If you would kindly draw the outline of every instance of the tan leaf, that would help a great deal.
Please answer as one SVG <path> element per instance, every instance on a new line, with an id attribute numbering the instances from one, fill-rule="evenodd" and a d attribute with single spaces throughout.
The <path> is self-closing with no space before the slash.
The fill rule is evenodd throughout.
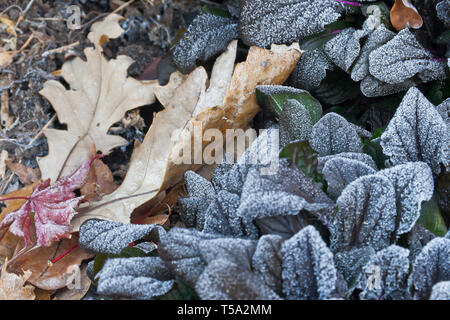
<path id="1" fill-rule="evenodd" d="M 19 163 L 15 163 L 7 159 L 6 163 L 7 167 L 18 176 L 21 181 L 26 185 L 27 185 L 31 184 L 40 180 L 41 173 L 40 172 L 39 168 L 35 168 L 35 169 L 27 167 L 24 165 Z"/>
<path id="2" fill-rule="evenodd" d="M 136 148 L 131 160 L 129 170 L 122 185 L 114 192 L 88 208 L 83 208 L 73 221 L 74 230 L 78 229 L 82 222 L 92 218 L 112 220 L 126 223 L 130 223 L 130 216 L 134 209 L 153 199 L 156 195 L 179 182 L 187 170 L 197 170 L 203 165 L 202 158 L 203 149 L 211 142 L 203 139 L 203 133 L 210 128 L 219 129 L 222 133 L 229 128 L 245 128 L 259 110 L 255 96 L 255 87 L 260 84 L 281 84 L 287 79 L 301 55 L 297 44 L 290 46 L 273 46 L 271 50 L 251 48 L 246 62 L 240 64 L 234 69 L 237 44 L 232 41 L 226 51 L 217 59 L 213 69 L 210 85 L 207 89 L 207 73 L 202 67 L 196 68 L 175 91 L 165 109 L 157 114 L 142 144 Z M 184 152 L 189 152 L 191 162 L 179 164 Z M 200 148 L 194 148 L 194 142 L 200 144 Z M 194 139 L 198 133 L 201 141 Z"/>
<path id="3" fill-rule="evenodd" d="M 29 270 L 31 274 L 28 279 L 28 282 L 41 289 L 48 290 L 53 290 L 66 287 L 68 280 L 68 276 L 72 274 L 72 270 L 80 265 L 83 260 L 91 258 L 93 255 L 87 253 L 78 247 L 78 234 L 73 234 L 71 239 L 64 239 L 53 243 L 48 247 L 38 247 L 20 256 L 16 259 L 14 258 L 8 266 L 8 271 L 21 274 L 23 270 Z M 66 253 L 66 255 L 53 263 L 51 261 Z"/>
<path id="4" fill-rule="evenodd" d="M 290 46 L 282 45 L 272 45 L 271 49 L 267 50 L 256 47 L 251 47 L 248 54 L 247 60 L 237 65 L 234 72 L 230 88 L 225 98 L 223 109 L 227 118 L 231 120 L 233 128 L 245 128 L 255 115 L 259 112 L 260 108 L 257 103 L 255 91 L 256 86 L 261 85 L 279 85 L 284 83 L 291 73 L 303 53 L 299 48 L 298 44 L 295 43 Z"/>
<path id="5" fill-rule="evenodd" d="M 155 99 L 153 88 L 157 85 L 155 81 L 146 83 L 127 77 L 127 69 L 134 61 L 128 56 L 119 56 L 108 61 L 104 58 L 101 45 L 110 38 L 117 38 L 123 31 L 118 22 L 123 18 L 113 13 L 100 22 L 94 24 L 88 36 L 89 40 L 94 44 L 94 48 L 85 48 L 86 62 L 78 57 L 65 63 L 62 68 L 62 75 L 72 89 L 68 90 L 59 82 L 54 80 L 47 81 L 40 93 L 49 100 L 56 112 L 60 122 L 67 125 L 67 130 L 46 129 L 44 132 L 47 137 L 49 148 L 48 156 L 37 159 L 44 179 L 50 178 L 54 181 L 59 177 L 78 167 L 88 159 L 92 143 L 100 152 L 107 153 L 114 148 L 126 144 L 126 140 L 119 136 L 106 134 L 111 126 L 122 119 L 126 111 L 145 105 L 153 103 Z"/>
<path id="6" fill-rule="evenodd" d="M 23 272 L 23 275 L 18 275 L 14 273 L 10 273 L 6 271 L 7 264 L 7 260 L 3 265 L 1 272 L 0 281 L 0 300 L 35 300 L 34 287 L 28 284 L 24 285 L 31 275 L 31 272 L 27 270 L 28 271 Z"/>
<path id="7" fill-rule="evenodd" d="M 9 154 L 7 150 L 2 150 L 0 153 L 0 179 L 4 179 L 6 171 L 6 162 L 8 158 Z"/>
<path id="8" fill-rule="evenodd" d="M 87 275 L 87 264 L 83 264 L 80 269 L 79 278 L 74 280 L 72 288 L 68 288 L 68 287 L 58 290 L 53 299 L 54 300 L 81 300 L 86 294 L 88 292 L 91 285 L 91 281 Z"/>

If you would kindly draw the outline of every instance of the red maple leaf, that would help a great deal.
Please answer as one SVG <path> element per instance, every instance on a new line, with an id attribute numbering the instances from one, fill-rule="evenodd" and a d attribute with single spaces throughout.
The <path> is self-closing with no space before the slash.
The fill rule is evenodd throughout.
<path id="1" fill-rule="evenodd" d="M 32 221 L 31 214 L 34 213 L 34 224 L 36 235 L 37 244 L 43 246 L 47 246 L 53 241 L 70 237 L 70 233 L 72 229 L 70 222 L 73 217 L 76 213 L 75 209 L 85 196 L 77 197 L 73 191 L 82 187 L 86 181 L 90 168 L 93 161 L 102 157 L 102 155 L 98 155 L 84 163 L 84 164 L 67 175 L 57 180 L 54 184 L 50 185 L 50 179 L 44 181 L 37 186 L 31 195 L 23 206 L 16 211 L 8 213 L 0 224 L 0 229 L 8 226 L 11 233 L 24 238 L 26 247 L 32 243 Z M 0 199 L 0 201 L 11 200 L 14 198 Z"/>

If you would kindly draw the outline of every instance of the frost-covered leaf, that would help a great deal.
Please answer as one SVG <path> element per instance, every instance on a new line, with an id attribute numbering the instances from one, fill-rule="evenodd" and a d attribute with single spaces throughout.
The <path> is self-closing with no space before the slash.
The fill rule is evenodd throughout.
<path id="1" fill-rule="evenodd" d="M 219 257 L 209 264 L 199 278 L 195 286 L 196 291 L 201 298 L 207 300 L 276 300 L 281 298 L 272 290 L 257 276 L 246 268 L 228 260 Z"/>
<path id="2" fill-rule="evenodd" d="M 450 1 L 448 0 L 443 0 L 436 5 L 436 9 L 437 15 L 442 22 L 448 27 L 450 27 Z"/>
<path id="3" fill-rule="evenodd" d="M 360 248 L 352 248 L 351 250 L 338 252 L 334 254 L 334 259 L 335 265 L 338 271 L 342 274 L 344 278 L 347 282 L 349 286 L 349 290 L 353 290 L 357 286 L 360 276 L 363 267 L 375 253 L 374 249 L 370 247 L 364 247 Z"/>
<path id="4" fill-rule="evenodd" d="M 19 275 L 12 273 L 7 272 L 7 259 L 3 264 L 1 272 L 0 281 L 0 300 L 34 300 L 36 297 L 35 292 L 35 287 L 31 285 L 26 283 L 32 272 L 28 270 L 24 272 L 23 271 L 23 275 Z"/>
<path id="5" fill-rule="evenodd" d="M 409 79 L 399 83 L 395 84 L 390 84 L 382 81 L 376 78 L 371 75 L 368 75 L 361 81 L 360 86 L 361 92 L 367 97 L 373 97 L 386 96 L 390 95 L 407 90 L 415 85 L 415 82 Z"/>
<path id="6" fill-rule="evenodd" d="M 408 234 L 408 243 L 410 251 L 410 261 L 414 261 L 415 259 L 420 253 L 427 243 L 434 239 L 436 236 L 424 227 L 417 223 Z"/>
<path id="7" fill-rule="evenodd" d="M 343 30 L 337 35 L 326 43 L 324 47 L 324 50 L 332 62 L 345 71 L 349 72 L 351 67 L 360 54 L 361 47 L 360 40 L 367 35 L 368 32 L 365 30 L 356 30 L 353 28 L 348 28 Z"/>
<path id="8" fill-rule="evenodd" d="M 392 39 L 395 35 L 395 33 L 389 30 L 382 24 L 380 27 L 376 29 L 368 36 L 367 40 L 361 50 L 359 57 L 357 58 L 351 71 L 351 78 L 355 81 L 361 81 L 369 75 L 369 56 L 372 51 L 383 45 Z"/>
<path id="9" fill-rule="evenodd" d="M 256 241 L 236 238 L 223 238 L 221 239 L 201 240 L 198 245 L 201 256 L 207 264 L 211 262 L 219 257 L 226 260 L 234 263 L 251 271 L 251 260 L 256 248 Z"/>
<path id="10" fill-rule="evenodd" d="M 347 152 L 362 152 L 362 143 L 356 131 L 345 118 L 335 113 L 328 113 L 315 124 L 310 135 L 309 141 L 312 148 L 318 152 L 319 156 L 323 156 Z"/>
<path id="11" fill-rule="evenodd" d="M 178 278 L 190 285 L 194 286 L 206 265 L 200 254 L 199 246 L 200 240 L 215 239 L 220 237 L 219 235 L 209 234 L 205 234 L 193 229 L 172 228 L 167 234 L 161 237 L 161 241 L 158 247 L 158 252 L 160 256 L 165 262 L 169 270 Z"/>
<path id="12" fill-rule="evenodd" d="M 212 183 L 193 171 L 187 171 L 184 175 L 186 189 L 189 195 L 193 196 L 207 199 L 211 200 L 214 199 L 215 193 L 214 187 L 213 187 Z"/>
<path id="13" fill-rule="evenodd" d="M 131 243 L 137 240 L 153 236 L 156 241 L 165 231 L 161 226 L 155 225 L 147 225 L 125 224 L 114 222 L 101 220 L 91 219 L 82 224 L 79 234 L 79 246 L 84 250 L 92 253 L 113 254 L 118 254 Z"/>
<path id="14" fill-rule="evenodd" d="M 375 170 L 362 162 L 355 160 L 348 159 L 341 157 L 336 157 L 327 161 L 323 169 L 323 175 L 328 184 L 327 193 L 333 198 L 337 198 L 345 188 L 349 184 L 361 176 L 368 175 L 376 173 L 376 170 Z"/>
<path id="15" fill-rule="evenodd" d="M 178 42 L 173 51 L 173 58 L 178 67 L 182 70 L 189 71 L 195 67 L 196 60 L 206 61 L 215 55 L 225 50 L 230 41 L 238 37 L 237 28 L 237 20 L 210 14 L 200 14 L 192 21 L 182 39 Z"/>
<path id="16" fill-rule="evenodd" d="M 290 239 L 285 241 L 282 246 L 281 252 L 282 258 L 282 266 L 283 292 L 287 299 L 299 299 L 306 300 L 327 299 L 332 298 L 336 288 L 337 276 L 337 272 L 334 266 L 333 255 L 327 247 L 317 231 L 312 226 L 308 226 L 300 231 Z"/>
<path id="17" fill-rule="evenodd" d="M 411 277 L 411 281 L 415 291 L 415 299 L 429 299 L 433 286 L 442 281 L 450 281 L 450 239 L 442 238 L 436 238 L 429 242 L 415 260 L 413 266 L 413 271 Z"/>
<path id="18" fill-rule="evenodd" d="M 315 124 L 323 116 L 322 107 L 319 101 L 313 97 L 310 93 L 304 90 L 286 86 L 276 85 L 261 85 L 256 87 L 256 97 L 261 107 L 270 111 L 278 117 L 280 117 L 283 109 L 288 100 L 295 100 L 305 108 L 309 113 L 312 123 Z"/>
<path id="19" fill-rule="evenodd" d="M 191 197 L 187 198 L 179 199 L 178 202 L 180 214 L 181 219 L 187 227 L 194 227 L 201 231 L 204 227 L 206 210 L 207 210 L 211 202 L 206 199 L 198 197 Z"/>
<path id="20" fill-rule="evenodd" d="M 269 217 L 296 215 L 302 210 L 307 210 L 316 213 L 322 212 L 326 214 L 332 206 L 332 202 L 325 194 L 322 190 L 318 189 L 312 181 L 304 175 L 301 171 L 284 159 L 280 159 L 279 166 L 277 172 L 273 175 L 261 175 L 259 168 L 254 168 L 249 171 L 243 190 L 241 197 L 241 202 L 237 212 L 238 216 L 254 220 Z"/>
<path id="21" fill-rule="evenodd" d="M 396 245 L 392 245 L 387 248 L 380 251 L 369 260 L 363 268 L 359 282 L 358 288 L 362 290 L 359 296 L 362 300 L 399 299 L 404 299 L 407 289 L 407 281 L 410 265 L 408 257 L 410 251 Z"/>
<path id="22" fill-rule="evenodd" d="M 394 195 L 396 190 L 388 179 L 382 176 L 376 175 L 362 176 L 347 186 L 337 200 L 338 211 L 331 222 L 330 226 L 331 238 L 331 247 L 336 251 L 349 250 L 353 247 L 358 247 L 371 246 L 376 250 L 380 250 L 390 245 L 392 235 L 395 230 L 396 216 L 396 205 Z"/>
<path id="23" fill-rule="evenodd" d="M 328 161 L 337 158 L 343 158 L 356 161 L 361 162 L 365 164 L 375 170 L 378 170 L 376 164 L 372 158 L 372 157 L 364 153 L 344 152 L 343 153 L 333 154 L 335 155 L 322 156 L 318 158 L 318 167 L 317 167 L 319 172 L 322 173 L 324 167 Z"/>
<path id="24" fill-rule="evenodd" d="M 274 43 L 279 44 L 288 44 L 300 40 L 305 37 L 324 30 L 324 26 L 334 22 L 339 18 L 343 8 L 341 4 L 332 0 L 317 0 L 313 1 L 307 0 L 243 0 L 241 6 L 241 12 L 239 20 L 239 32 L 242 40 L 248 45 L 256 45 L 262 47 L 267 47 Z"/>
<path id="25" fill-rule="evenodd" d="M 434 183 L 431 170 L 428 165 L 422 162 L 414 162 L 401 165 L 380 171 L 378 174 L 387 177 L 394 187 L 395 191 L 397 214 L 399 218 L 396 228 L 397 235 L 403 234 L 411 230 L 411 229 L 419 218 L 421 209 L 422 202 L 430 200 L 434 191 Z"/>
<path id="26" fill-rule="evenodd" d="M 155 297 L 164 295 L 171 289 L 174 282 L 170 273 L 165 266 L 163 261 L 157 257 L 145 257 L 141 258 L 138 257 L 134 258 L 122 258 L 108 259 L 105 263 L 101 271 L 96 275 L 97 283 L 97 294 L 113 297 L 133 299 L 151 299 Z"/>
<path id="27" fill-rule="evenodd" d="M 390 157 L 391 163 L 395 165 L 410 162 L 422 161 L 427 163 L 431 168 L 434 174 L 438 174 L 440 171 L 439 163 L 445 160 L 445 154 L 448 132 L 447 126 L 436 109 L 424 96 L 417 88 L 411 88 L 404 97 L 392 120 L 381 137 L 381 144 L 383 148 L 383 152 Z"/>
<path id="28" fill-rule="evenodd" d="M 433 286 L 432 291 L 430 298 L 430 300 L 450 300 L 450 281 L 442 281 Z"/>
<path id="29" fill-rule="evenodd" d="M 280 142 L 281 146 L 285 146 L 291 142 L 302 140 L 307 140 L 312 129 L 313 125 L 310 115 L 307 109 L 300 103 L 296 100 L 291 99 L 286 101 L 280 114 L 279 125 L 280 123 Z"/>
<path id="30" fill-rule="evenodd" d="M 284 240 L 283 238 L 277 235 L 264 235 L 259 240 L 256 249 L 252 258 L 252 268 L 254 272 L 259 278 L 263 280 L 265 284 L 278 294 L 281 294 L 282 290 L 282 280 L 281 276 L 282 272 L 282 264 L 281 247 Z"/>
<path id="31" fill-rule="evenodd" d="M 371 52 L 369 56 L 369 69 L 371 74 L 376 78 L 384 82 L 391 84 L 397 84 L 409 79 L 416 75 L 423 81 L 427 81 L 445 78 L 446 67 L 444 63 L 433 58 L 432 54 L 423 48 L 407 27 L 398 33 L 395 37 L 384 45 Z"/>
<path id="32" fill-rule="evenodd" d="M 323 51 L 323 49 L 318 48 L 313 50 L 308 50 L 304 53 L 291 74 L 289 82 L 295 87 L 307 90 L 317 89 L 325 78 L 327 74 L 327 70 L 334 70 L 334 66 L 326 55 Z"/>
<path id="33" fill-rule="evenodd" d="M 209 206 L 205 213 L 205 222 L 203 230 L 206 233 L 220 234 L 228 236 L 256 238 L 258 237 L 258 231 L 253 223 L 247 218 L 238 216 L 237 212 L 240 202 L 240 198 L 238 195 L 222 190 L 217 193 L 217 197 Z"/>

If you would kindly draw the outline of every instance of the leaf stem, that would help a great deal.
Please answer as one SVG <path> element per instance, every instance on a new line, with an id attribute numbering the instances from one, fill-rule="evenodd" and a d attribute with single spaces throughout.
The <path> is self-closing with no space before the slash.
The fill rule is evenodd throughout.
<path id="1" fill-rule="evenodd" d="M 78 245 L 79 244 L 75 245 L 71 248 L 57 257 L 51 261 L 52 263 L 53 264 L 57 262 L 63 258 L 71 252 L 79 247 Z"/>
<path id="2" fill-rule="evenodd" d="M 0 203 L 1 202 L 12 200 L 27 200 L 27 201 L 31 199 L 30 197 L 23 197 L 17 196 L 19 197 L 14 197 L 4 198 L 0 199 Z"/>

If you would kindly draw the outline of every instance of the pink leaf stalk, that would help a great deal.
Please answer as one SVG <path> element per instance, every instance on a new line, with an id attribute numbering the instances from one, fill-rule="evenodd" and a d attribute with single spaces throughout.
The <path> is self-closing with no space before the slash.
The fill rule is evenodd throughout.
<path id="1" fill-rule="evenodd" d="M 84 163 L 84 164 L 67 175 L 58 180 L 52 186 L 49 179 L 44 181 L 38 185 L 24 205 L 16 211 L 7 214 L 0 224 L 0 229 L 9 226 L 10 232 L 24 239 L 26 248 L 32 243 L 32 224 L 31 213 L 34 213 L 34 226 L 36 233 L 37 244 L 43 246 L 47 246 L 53 241 L 63 238 L 68 238 L 72 229 L 70 222 L 73 217 L 76 213 L 75 209 L 83 199 L 84 197 L 76 197 L 73 191 L 82 187 L 86 181 L 91 166 L 94 160 L 101 158 L 103 155 L 98 155 Z M 0 201 L 12 200 L 12 197 L 7 199 L 0 199 Z"/>

